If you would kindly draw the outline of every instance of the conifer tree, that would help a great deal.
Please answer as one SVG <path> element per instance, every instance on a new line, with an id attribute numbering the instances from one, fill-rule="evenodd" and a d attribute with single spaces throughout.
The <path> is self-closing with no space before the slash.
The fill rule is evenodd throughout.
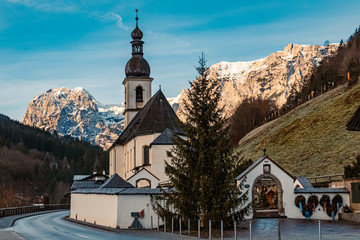
<path id="1" fill-rule="evenodd" d="M 199 217 L 203 223 L 211 219 L 216 227 L 221 219 L 225 224 L 230 226 L 234 220 L 238 221 L 243 219 L 250 209 L 250 204 L 244 204 L 248 201 L 247 191 L 241 192 L 242 186 L 238 187 L 235 181 L 238 158 L 230 144 L 229 129 L 223 117 L 223 108 L 218 107 L 221 94 L 220 89 L 215 79 L 211 79 L 208 75 L 205 57 L 203 53 L 199 59 L 199 66 L 195 67 L 199 74 L 198 78 L 192 82 L 187 94 L 188 100 L 184 102 L 184 108 L 185 122 L 180 123 L 188 139 L 174 138 L 174 146 L 168 154 L 171 158 L 171 163 L 166 163 L 167 173 L 172 187 L 165 191 L 163 196 L 154 200 L 154 208 L 161 217 L 179 216 L 183 219 L 191 219 L 194 224 Z"/>

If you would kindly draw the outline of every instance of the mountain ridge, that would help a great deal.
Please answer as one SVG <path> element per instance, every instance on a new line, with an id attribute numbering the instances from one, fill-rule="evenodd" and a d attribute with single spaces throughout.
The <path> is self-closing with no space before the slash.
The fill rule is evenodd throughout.
<path id="1" fill-rule="evenodd" d="M 63 136 L 68 135 L 100 146 L 106 149 L 111 146 L 111 142 L 116 140 L 116 139 L 123 129 L 123 105 L 104 105 L 99 102 L 87 91 L 80 87 L 71 90 L 66 87 L 51 89 L 46 92 L 34 97 L 28 106 L 27 110 L 22 120 L 23 124 L 40 128 L 49 131 L 55 131 Z"/>
<path id="2" fill-rule="evenodd" d="M 306 83 L 306 79 L 320 63 L 324 57 L 334 54 L 338 48 L 337 44 L 331 44 L 325 47 L 317 45 L 299 45 L 290 43 L 282 51 L 278 51 L 264 58 L 246 62 L 220 62 L 211 66 L 208 71 L 210 77 L 217 80 L 222 91 L 222 96 L 220 102 L 220 107 L 225 107 L 225 115 L 229 117 L 233 114 L 242 101 L 249 98 L 260 98 L 273 100 L 278 107 L 284 104 L 291 91 L 299 91 Z M 56 131 L 61 135 L 68 135 L 101 146 L 106 151 L 123 131 L 123 104 L 117 105 L 104 105 L 97 101 L 89 92 L 82 88 L 69 89 L 64 87 L 49 90 L 33 98 L 28 107 L 22 122 L 27 125 L 38 127 L 50 131 Z M 182 89 L 179 95 L 168 100 L 181 120 L 185 120 L 182 113 L 186 99 L 187 89 Z"/>

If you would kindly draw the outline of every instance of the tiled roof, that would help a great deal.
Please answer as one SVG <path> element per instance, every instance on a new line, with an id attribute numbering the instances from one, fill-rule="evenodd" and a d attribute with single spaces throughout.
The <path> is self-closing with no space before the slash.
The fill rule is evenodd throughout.
<path id="1" fill-rule="evenodd" d="M 117 174 L 114 174 L 99 187 L 102 188 L 134 188 L 134 186 L 127 182 L 123 179 Z"/>
<path id="2" fill-rule="evenodd" d="M 295 190 L 294 188 L 294 193 L 328 193 L 349 193 L 349 190 L 345 188 L 296 188 Z"/>
<path id="3" fill-rule="evenodd" d="M 73 177 L 73 181 L 83 180 L 83 179 L 88 177 L 92 175 L 74 175 Z"/>
<path id="4" fill-rule="evenodd" d="M 167 128 L 149 145 L 173 145 L 173 142 L 174 132 L 168 128 Z"/>
<path id="5" fill-rule="evenodd" d="M 289 173 L 273 160 L 269 157 L 266 155 L 261 157 L 250 166 L 238 176 L 234 179 L 236 180 L 240 180 L 241 179 L 249 173 L 253 169 L 264 160 L 266 159 L 272 162 L 273 163 L 285 173 L 290 177 L 294 179 L 294 177 Z"/>
<path id="6" fill-rule="evenodd" d="M 174 111 L 168 102 L 161 90 L 159 90 L 134 117 L 126 128 L 115 142 L 112 147 L 119 144 L 123 144 L 129 141 L 135 137 L 141 135 L 151 134 L 156 133 L 162 133 L 167 127 L 173 131 L 177 134 L 185 135 L 179 124 L 179 120 Z"/>
<path id="7" fill-rule="evenodd" d="M 71 194 L 102 194 L 111 195 L 115 195 L 120 191 L 124 189 L 120 188 L 97 188 L 95 189 L 78 189 L 74 191 L 71 192 Z"/>
<path id="8" fill-rule="evenodd" d="M 72 191 L 72 194 L 97 194 L 116 195 L 158 195 L 162 194 L 161 190 L 157 188 L 153 189 L 154 188 L 98 188 L 96 189 L 78 189 L 74 191 Z"/>
<path id="9" fill-rule="evenodd" d="M 99 188 L 102 184 L 103 183 L 98 183 L 94 181 L 74 181 L 71 187 L 71 190 L 80 189 L 88 189 Z"/>
<path id="10" fill-rule="evenodd" d="M 117 193 L 117 195 L 151 195 L 149 194 L 153 195 L 156 194 L 154 195 L 162 194 L 161 190 L 158 188 L 127 188 Z"/>
<path id="11" fill-rule="evenodd" d="M 300 183 L 305 189 L 312 188 L 314 188 L 311 183 L 310 183 L 306 177 L 302 176 L 298 176 L 296 177 L 297 179 Z"/>

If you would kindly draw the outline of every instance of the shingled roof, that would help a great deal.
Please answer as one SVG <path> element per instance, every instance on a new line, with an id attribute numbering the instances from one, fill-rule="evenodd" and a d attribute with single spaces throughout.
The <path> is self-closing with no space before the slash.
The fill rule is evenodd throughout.
<path id="1" fill-rule="evenodd" d="M 150 145 L 171 145 L 175 144 L 173 142 L 174 132 L 172 131 L 168 128 L 166 128 Z"/>
<path id="2" fill-rule="evenodd" d="M 117 174 L 115 174 L 111 176 L 105 183 L 100 186 L 100 188 L 135 188 L 131 184 L 127 182 L 123 179 Z"/>
<path id="3" fill-rule="evenodd" d="M 161 133 L 167 128 L 178 134 L 184 135 L 183 131 L 179 125 L 178 118 L 164 95 L 161 90 L 158 90 L 154 96 L 147 102 L 143 109 L 138 112 L 131 121 L 126 128 L 115 142 L 112 147 L 116 145 L 120 145 L 124 144 L 129 141 L 135 137 L 140 135 L 144 135 L 156 133 Z"/>

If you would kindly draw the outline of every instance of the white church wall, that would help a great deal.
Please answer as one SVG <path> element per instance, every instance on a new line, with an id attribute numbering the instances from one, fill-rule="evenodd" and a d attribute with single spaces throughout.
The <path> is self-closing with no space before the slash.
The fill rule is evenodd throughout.
<path id="1" fill-rule="evenodd" d="M 303 195 L 307 201 L 310 196 L 313 195 L 317 195 L 320 202 L 320 199 L 324 193 L 311 193 L 313 194 L 307 193 L 297 193 L 299 194 L 294 194 L 294 196 L 293 201 L 288 203 L 292 206 L 291 210 L 293 210 L 286 216 L 289 218 L 305 218 L 299 208 L 297 208 L 294 202 L 295 201 L 295 197 L 299 195 Z M 327 220 L 331 220 L 331 217 L 328 216 L 326 212 L 323 208 L 319 203 L 317 206 L 315 211 L 310 218 L 312 219 Z M 347 193 L 339 193 L 343 200 L 343 205 L 345 205 L 349 206 L 349 194 Z M 330 202 L 336 194 L 337 193 L 325 193 L 330 197 Z M 335 216 L 335 220 L 338 220 L 338 212 Z M 342 207 L 340 207 L 339 212 L 343 211 L 342 210 Z"/>
<path id="2" fill-rule="evenodd" d="M 139 221 L 143 227 L 147 229 L 151 228 L 151 216 L 153 216 L 153 227 L 157 229 L 157 215 L 154 211 L 152 207 L 151 202 L 150 195 L 118 195 L 118 206 L 117 210 L 118 220 L 117 225 L 121 228 L 128 228 L 132 223 L 134 219 L 131 215 L 131 212 L 139 212 L 144 209 L 144 218 L 139 218 Z"/>
<path id="3" fill-rule="evenodd" d="M 116 145 L 115 147 L 110 150 L 109 157 L 109 175 L 111 176 L 115 174 L 116 172 L 120 177 L 124 178 L 125 176 L 125 164 L 124 147 L 121 145 Z"/>
<path id="4" fill-rule="evenodd" d="M 149 146 L 150 148 L 150 144 L 161 134 L 159 133 L 156 133 L 147 135 L 139 136 L 138 136 L 134 139 L 136 139 L 136 154 L 137 158 L 136 163 L 137 161 L 137 166 L 139 166 L 143 165 L 144 156 L 143 151 L 143 147 L 145 146 Z M 149 155 L 149 162 L 151 165 L 150 157 Z M 149 154 L 150 156 L 150 153 Z"/>
<path id="5" fill-rule="evenodd" d="M 70 218 L 99 225 L 116 228 L 117 226 L 117 215 L 118 199 L 116 195 L 87 194 L 83 194 L 71 193 L 71 199 Z"/>
<path id="6" fill-rule="evenodd" d="M 158 181 L 162 182 L 168 180 L 168 176 L 165 173 L 165 162 L 166 160 L 169 164 L 171 161 L 171 157 L 170 159 L 167 155 L 167 151 L 171 151 L 172 145 L 152 145 L 151 148 L 151 172 L 161 180 Z"/>
<path id="7" fill-rule="evenodd" d="M 135 166 L 134 156 L 134 152 L 135 140 L 133 139 L 123 145 L 125 167 L 124 165 L 125 176 L 124 174 L 125 178 L 123 179 L 126 179 L 130 177 L 134 174 L 132 171 L 132 170 Z"/>

